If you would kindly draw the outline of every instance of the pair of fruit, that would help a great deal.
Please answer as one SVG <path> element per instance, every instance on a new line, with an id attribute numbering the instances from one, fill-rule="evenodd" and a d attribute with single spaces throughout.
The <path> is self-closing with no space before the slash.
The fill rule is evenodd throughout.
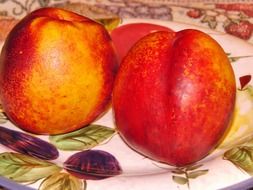
<path id="1" fill-rule="evenodd" d="M 38 134 L 57 134 L 72 131 L 92 122 L 105 111 L 110 101 L 112 90 L 113 94 L 112 100 L 116 124 L 120 134 L 129 145 L 139 152 L 155 160 L 173 165 L 180 166 L 193 163 L 207 155 L 215 146 L 228 126 L 233 110 L 235 98 L 235 77 L 228 59 L 222 48 L 208 35 L 196 30 L 187 30 L 176 32 L 170 30 L 153 33 L 143 38 L 131 49 L 123 60 L 118 71 L 118 65 L 114 48 L 110 36 L 103 26 L 85 17 L 61 9 L 45 8 L 33 12 L 20 21 L 9 34 L 2 51 L 0 59 L 0 99 L 6 113 L 13 122 L 24 130 Z"/>

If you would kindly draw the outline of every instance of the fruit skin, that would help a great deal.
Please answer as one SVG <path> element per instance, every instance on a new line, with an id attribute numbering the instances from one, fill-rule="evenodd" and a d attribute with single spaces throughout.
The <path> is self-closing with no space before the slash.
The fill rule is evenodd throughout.
<path id="1" fill-rule="evenodd" d="M 116 49 L 118 57 L 120 63 L 127 53 L 136 42 L 146 35 L 153 32 L 160 31 L 168 31 L 172 32 L 173 30 L 167 27 L 160 25 L 148 23 L 128 23 L 130 24 L 125 24 L 115 28 L 116 29 L 112 30 L 110 34 Z"/>
<path id="2" fill-rule="evenodd" d="M 213 150 L 229 125 L 230 120 L 232 116 L 234 106 L 236 89 L 234 72 L 225 53 L 218 43 L 206 34 L 196 30 L 189 29 L 176 32 L 158 32 L 150 34 L 143 38 L 132 48 L 123 61 L 117 74 L 114 87 L 112 100 L 115 120 L 119 133 L 129 146 L 144 155 L 154 160 L 176 166 L 182 166 L 194 163 L 205 157 L 209 152 Z"/>
<path id="3" fill-rule="evenodd" d="M 4 110 L 10 119 L 21 128 L 27 131 L 38 134 L 56 134 L 69 132 L 80 128 L 88 124 L 93 121 L 105 111 L 110 101 L 113 84 L 118 65 L 117 60 L 110 36 L 103 26 L 90 19 L 71 12 L 55 8 L 42 8 L 31 13 L 19 22 L 9 34 L 2 50 L 0 60 L 0 99 L 3 105 Z"/>

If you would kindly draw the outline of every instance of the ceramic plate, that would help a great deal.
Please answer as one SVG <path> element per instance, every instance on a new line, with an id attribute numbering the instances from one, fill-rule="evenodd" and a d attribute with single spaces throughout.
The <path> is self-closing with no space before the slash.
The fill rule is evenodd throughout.
<path id="1" fill-rule="evenodd" d="M 31 138 L 19 133 L 26 133 L 15 127 L 10 121 L 4 122 L 4 116 L 0 115 L 2 119 L 0 138 L 3 144 L 0 147 L 0 175 L 10 179 L 23 185 L 37 189 L 57 189 L 66 189 L 69 185 L 72 189 L 107 190 L 150 190 L 157 189 L 161 190 L 184 189 L 218 189 L 237 184 L 251 178 L 251 174 L 253 174 L 253 137 L 250 135 L 253 131 L 253 120 L 251 119 L 253 111 L 253 91 L 251 85 L 253 85 L 253 81 L 250 81 L 250 77 L 253 73 L 253 46 L 244 41 L 226 34 L 200 27 L 181 23 L 154 20 L 126 19 L 122 24 L 138 22 L 152 23 L 166 26 L 176 31 L 189 28 L 197 29 L 207 33 L 219 42 L 227 54 L 235 71 L 237 87 L 238 87 L 237 94 L 236 106 L 238 113 L 237 119 L 234 123 L 235 127 L 223 144 L 204 159 L 190 167 L 176 168 L 155 162 L 137 153 L 128 147 L 114 130 L 115 126 L 113 120 L 112 111 L 110 110 L 101 118 L 95 122 L 85 130 L 80 130 L 61 136 L 35 136 L 30 134 L 26 134 L 36 138 Z M 76 166 L 75 171 L 70 171 L 65 162 L 70 159 L 70 157 L 74 158 L 80 152 L 88 149 L 93 151 L 96 156 L 89 162 L 95 162 L 102 163 L 101 159 L 112 159 L 110 171 L 104 164 L 97 172 L 94 167 L 91 173 L 85 173 L 78 164 L 79 160 L 76 160 Z M 88 179 L 80 179 L 76 177 L 78 172 L 79 176 L 88 176 Z M 5 128 L 12 129 L 18 133 L 5 131 Z M 241 82 L 247 84 L 241 90 Z M 52 145 L 45 144 L 44 141 L 48 142 Z M 103 154 L 98 154 L 102 150 Z"/>

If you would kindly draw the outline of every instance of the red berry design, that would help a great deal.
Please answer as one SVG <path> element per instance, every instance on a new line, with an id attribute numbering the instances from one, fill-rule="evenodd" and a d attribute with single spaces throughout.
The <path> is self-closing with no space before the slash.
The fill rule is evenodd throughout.
<path id="1" fill-rule="evenodd" d="M 232 22 L 225 27 L 225 31 L 228 33 L 243 39 L 247 40 L 251 37 L 253 28 L 252 22 L 251 24 L 249 21 L 241 21 L 238 23 Z"/>
<path id="2" fill-rule="evenodd" d="M 197 9 L 192 9 L 188 11 L 187 10 L 187 15 L 192 18 L 196 18 L 194 19 L 199 18 L 203 15 L 202 14 L 201 10 Z"/>

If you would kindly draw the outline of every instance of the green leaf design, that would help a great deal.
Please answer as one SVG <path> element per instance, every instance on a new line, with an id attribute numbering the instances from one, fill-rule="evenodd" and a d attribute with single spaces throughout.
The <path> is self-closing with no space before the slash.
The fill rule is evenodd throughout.
<path id="1" fill-rule="evenodd" d="M 185 171 L 182 170 L 178 168 L 174 170 L 172 170 L 172 174 L 173 173 L 181 175 L 179 174 L 185 174 Z"/>
<path id="2" fill-rule="evenodd" d="M 203 166 L 203 164 L 198 164 L 200 165 L 192 165 L 187 167 L 186 170 L 189 171 L 195 170 Z"/>
<path id="3" fill-rule="evenodd" d="M 236 56 L 232 56 L 231 53 L 227 53 L 225 54 L 229 57 L 228 58 L 231 63 L 238 61 L 239 59 L 252 57 L 252 55 L 248 55 Z"/>
<path id="4" fill-rule="evenodd" d="M 41 184 L 39 188 L 39 190 L 64 190 L 62 189 L 71 190 L 86 190 L 86 181 L 79 179 L 67 173 L 57 173 L 55 174 L 50 176 L 45 179 Z"/>
<path id="5" fill-rule="evenodd" d="M 251 96 L 253 96 L 253 86 L 252 85 L 248 85 L 246 89 L 250 95 Z"/>
<path id="6" fill-rule="evenodd" d="M 70 133 L 52 136 L 49 137 L 50 142 L 55 145 L 58 149 L 65 150 L 85 150 L 90 149 L 104 141 L 112 136 L 115 132 L 115 130 L 111 128 L 99 125 L 90 125 L 81 129 Z"/>
<path id="7" fill-rule="evenodd" d="M 209 171 L 207 170 L 196 170 L 198 171 L 189 172 L 188 174 L 188 178 L 194 179 L 202 175 L 204 175 Z"/>
<path id="8" fill-rule="evenodd" d="M 224 159 L 227 160 L 231 161 L 234 165 L 251 175 L 253 175 L 253 147 L 245 146 L 240 146 L 231 149 L 225 152 L 223 156 Z"/>
<path id="9" fill-rule="evenodd" d="M 105 28 L 109 31 L 111 31 L 117 27 L 121 22 L 121 21 L 120 17 L 116 16 L 115 17 L 107 18 L 100 18 L 95 20 L 99 22 L 99 23 L 103 24 Z"/>
<path id="10" fill-rule="evenodd" d="M 210 170 L 206 169 L 202 170 L 196 170 L 199 168 L 203 166 L 203 164 L 195 164 L 197 165 L 192 165 L 185 167 L 180 167 L 173 170 L 172 169 L 172 173 L 179 175 L 184 175 L 182 176 L 172 176 L 173 181 L 174 181 L 179 184 L 183 185 L 187 184 L 188 189 L 190 189 L 190 179 L 195 179 L 200 176 L 205 174 Z"/>
<path id="11" fill-rule="evenodd" d="M 217 24 L 216 17 L 214 16 L 206 15 L 206 17 L 205 15 L 201 21 L 203 23 L 207 23 L 208 25 L 211 29 L 215 29 L 218 23 Z"/>
<path id="12" fill-rule="evenodd" d="M 61 168 L 54 164 L 43 160 L 38 159 L 25 155 L 17 153 L 7 152 L 0 154 L 0 175 L 8 178 L 17 182 L 24 183 L 33 183 L 40 179 L 47 177 L 55 173 L 59 172 L 62 168 Z"/>
<path id="13" fill-rule="evenodd" d="M 179 184 L 182 185 L 184 185 L 188 183 L 189 182 L 187 178 L 179 176 L 172 176 L 173 181 L 174 181 Z"/>

